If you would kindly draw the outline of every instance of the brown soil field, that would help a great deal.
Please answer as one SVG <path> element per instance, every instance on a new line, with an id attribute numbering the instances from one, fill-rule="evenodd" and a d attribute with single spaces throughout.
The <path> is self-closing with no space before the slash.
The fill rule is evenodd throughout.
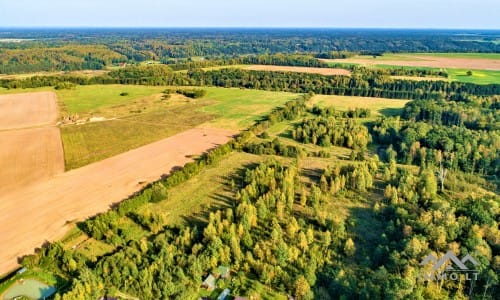
<path id="1" fill-rule="evenodd" d="M 32 253 L 36 247 L 40 247 L 46 241 L 53 241 L 63 236 L 72 227 L 69 223 L 79 220 L 83 220 L 100 212 L 104 212 L 112 205 L 126 198 L 143 187 L 144 182 L 151 182 L 170 172 L 174 168 L 191 161 L 190 155 L 197 155 L 228 141 L 235 132 L 220 129 L 194 128 L 165 139 L 72 171 L 56 175 L 50 179 L 7 193 L 0 194 L 0 274 L 10 271 L 18 266 L 17 260 L 20 256 Z"/>
<path id="2" fill-rule="evenodd" d="M 19 130 L 0 131 L 0 140 L 2 144 L 0 148 L 0 194 L 19 188 L 23 188 L 36 182 L 47 180 L 57 174 L 64 172 L 64 157 L 59 128 L 55 127 L 46 127 L 44 128 L 18 129 Z"/>
<path id="3" fill-rule="evenodd" d="M 252 66 L 245 67 L 245 69 L 259 71 L 263 71 L 286 72 L 293 72 L 308 73 L 324 75 L 330 76 L 331 75 L 341 75 L 350 76 L 351 72 L 345 69 L 329 68 L 302 67 L 284 66 L 264 65 L 250 65 Z"/>
<path id="4" fill-rule="evenodd" d="M 109 73 L 109 71 L 107 70 L 81 70 L 79 71 L 68 71 L 46 72 L 40 72 L 21 74 L 0 74 L 0 79 L 24 79 L 33 77 L 38 76 L 48 76 L 67 75 L 71 75 L 89 77 L 93 77 L 103 75 Z"/>
<path id="5" fill-rule="evenodd" d="M 50 92 L 38 92 L 36 93 L 13 94 L 0 96 L 0 130 L 6 130 L 32 127 L 55 124 L 58 116 L 56 93 Z"/>
<path id="6" fill-rule="evenodd" d="M 49 92 L 16 94 L 0 96 L 0 140 L 2 144 L 0 148 L 0 195 L 14 189 L 21 188 L 39 181 L 43 181 L 59 173 L 64 172 L 64 158 L 59 129 L 54 127 L 58 114 L 56 94 Z"/>
<path id="7" fill-rule="evenodd" d="M 453 58 L 430 56 L 412 56 L 416 60 L 379 60 L 371 58 L 357 58 L 343 59 L 323 60 L 328 62 L 343 63 L 350 63 L 366 65 L 392 65 L 397 66 L 420 67 L 445 68 L 475 69 L 480 70 L 500 70 L 500 60 L 477 58 Z"/>

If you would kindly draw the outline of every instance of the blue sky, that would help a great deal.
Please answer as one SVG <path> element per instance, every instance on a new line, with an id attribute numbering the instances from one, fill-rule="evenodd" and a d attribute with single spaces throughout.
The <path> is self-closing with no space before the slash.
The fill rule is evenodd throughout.
<path id="1" fill-rule="evenodd" d="M 255 0 L 251 1 L 235 0 L 113 0 L 0 0 L 0 27 L 371 27 L 394 28 L 461 28 L 500 29 L 500 0 L 329 0 Z"/>

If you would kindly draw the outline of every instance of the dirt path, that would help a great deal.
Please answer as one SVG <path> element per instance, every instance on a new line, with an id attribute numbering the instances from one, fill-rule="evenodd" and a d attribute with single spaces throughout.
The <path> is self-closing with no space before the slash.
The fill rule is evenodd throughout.
<path id="1" fill-rule="evenodd" d="M 58 175 L 44 182 L 40 182 L 9 193 L 0 194 L 0 274 L 13 270 L 17 265 L 17 258 L 23 255 L 32 253 L 35 247 L 41 246 L 46 240 L 51 241 L 61 238 L 68 229 L 67 221 L 81 220 L 106 210 L 114 203 L 121 201 L 141 188 L 140 182 L 150 182 L 171 171 L 174 167 L 183 165 L 191 160 L 188 156 L 204 152 L 228 141 L 235 132 L 219 129 L 195 128 L 146 146 L 141 147 L 102 161 Z"/>

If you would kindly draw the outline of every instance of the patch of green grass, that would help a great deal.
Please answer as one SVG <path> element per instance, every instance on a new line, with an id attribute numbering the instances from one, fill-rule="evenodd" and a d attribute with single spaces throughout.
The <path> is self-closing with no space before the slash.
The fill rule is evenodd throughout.
<path id="1" fill-rule="evenodd" d="M 208 212 L 216 208 L 229 207 L 231 198 L 235 196 L 231 186 L 231 180 L 229 177 L 241 171 L 244 167 L 261 161 L 262 157 L 250 154 L 239 152 L 233 152 L 228 156 L 214 166 L 206 168 L 199 174 L 176 187 L 169 189 L 168 194 L 168 199 L 157 203 L 149 203 L 140 209 L 141 212 L 148 211 L 160 211 L 166 213 L 166 221 L 168 225 L 192 224 L 191 222 L 199 223 L 207 221 Z"/>
<path id="2" fill-rule="evenodd" d="M 67 112 L 71 114 L 76 113 L 90 113 L 99 109 L 116 105 L 122 105 L 132 102 L 133 100 L 161 93 L 166 87 L 157 87 L 134 85 L 88 85 L 86 86 L 76 86 L 75 89 L 61 90 L 56 91 L 58 97 L 61 103 L 63 103 Z M 119 95 L 122 93 L 128 93 L 124 96 Z"/>
<path id="3" fill-rule="evenodd" d="M 82 125 L 73 125 L 61 127 L 61 134 L 64 150 L 66 170 L 77 168 L 154 142 L 194 127 L 212 119 L 212 115 L 197 111 L 201 106 L 194 104 L 192 105 L 175 106 L 142 114 L 133 115 L 120 119 L 89 123 Z"/>
<path id="4" fill-rule="evenodd" d="M 451 80 L 462 82 L 478 84 L 500 84 L 500 71 L 488 70 L 470 70 L 472 73 L 471 77 L 466 74 L 468 70 L 464 69 L 447 69 L 447 71 Z"/>
<path id="5" fill-rule="evenodd" d="M 216 103 L 202 108 L 201 111 L 221 116 L 208 123 L 208 126 L 239 130 L 249 127 L 252 123 L 268 113 L 274 108 L 288 101 L 297 98 L 296 94 L 281 92 L 274 92 L 255 90 L 232 88 L 227 89 L 223 88 L 204 88 L 208 91 L 206 99 L 214 100 Z"/>
<path id="6" fill-rule="evenodd" d="M 245 128 L 277 106 L 295 98 L 297 94 L 238 89 L 204 88 L 208 92 L 205 98 L 193 100 L 177 95 L 166 101 L 160 100 L 160 93 L 167 87 L 152 87 L 113 85 L 81 86 L 74 90 L 62 91 L 60 96 L 68 111 L 79 112 L 82 116 L 94 110 L 96 116 L 102 116 L 115 119 L 110 119 L 100 122 L 92 122 L 81 125 L 70 125 L 61 127 L 61 132 L 65 156 L 66 170 L 74 169 L 148 144 L 205 123 L 210 127 L 214 127 L 237 130 Z M 123 92 L 127 92 L 128 96 L 119 96 Z M 98 91 L 94 99 L 91 95 Z"/>
<path id="7" fill-rule="evenodd" d="M 442 70 L 448 73 L 448 78 L 441 78 L 444 81 L 454 81 L 467 83 L 482 84 L 500 84 L 500 71 L 490 70 L 471 70 L 473 75 L 469 76 L 467 74 L 468 69 L 446 68 L 438 69 L 440 68 L 420 67 L 405 67 L 389 65 L 385 65 L 381 64 L 374 67 L 385 69 L 396 68 L 401 69 L 401 68 L 410 70 L 413 69 L 417 69 L 432 70 L 437 71 Z M 419 80 L 429 80 L 425 77 L 416 78 Z M 440 78 L 430 78 L 430 80 L 436 80 L 440 79 Z"/>
<path id="8" fill-rule="evenodd" d="M 87 240 L 80 245 L 78 247 L 76 251 L 76 252 L 81 254 L 90 259 L 91 260 L 96 257 L 100 257 L 101 256 L 112 252 L 115 248 L 115 247 L 104 242 L 103 242 L 92 238 Z"/>
<path id="9" fill-rule="evenodd" d="M 361 108 L 365 108 L 370 109 L 372 116 L 385 115 L 397 115 L 409 100 L 391 99 L 380 98 L 364 97 L 341 96 L 325 95 L 316 95 L 310 102 L 311 105 L 317 105 L 321 107 L 327 107 L 331 106 L 340 111 L 346 111 L 350 109 Z"/>

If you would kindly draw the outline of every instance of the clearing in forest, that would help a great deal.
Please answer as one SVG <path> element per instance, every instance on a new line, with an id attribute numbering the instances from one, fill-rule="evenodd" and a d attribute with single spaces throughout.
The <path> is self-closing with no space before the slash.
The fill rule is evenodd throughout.
<path id="1" fill-rule="evenodd" d="M 310 102 L 311 105 L 317 105 L 321 107 L 327 107 L 331 106 L 340 111 L 346 111 L 350 109 L 361 108 L 365 108 L 371 111 L 372 116 L 383 115 L 394 115 L 399 114 L 401 110 L 409 100 L 392 99 L 368 97 L 339 96 L 332 95 L 316 95 Z"/>

